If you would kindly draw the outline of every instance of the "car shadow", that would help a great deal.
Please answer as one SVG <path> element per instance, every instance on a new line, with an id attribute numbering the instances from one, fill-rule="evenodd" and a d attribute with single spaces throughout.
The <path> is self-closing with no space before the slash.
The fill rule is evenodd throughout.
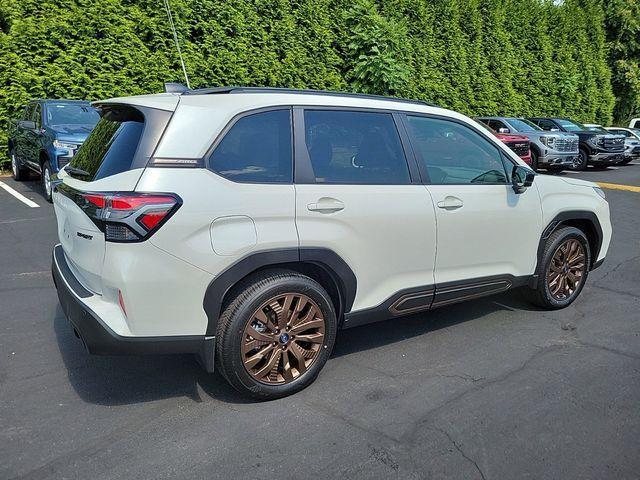
<path id="1" fill-rule="evenodd" d="M 239 404 L 257 402 L 236 392 L 224 379 L 220 373 L 208 374 L 199 365 L 193 355 L 125 356 L 99 356 L 87 354 L 80 340 L 76 338 L 59 304 L 53 322 L 59 350 L 68 373 L 70 384 L 84 401 L 95 404 L 113 406 L 141 403 L 175 397 L 187 397 L 196 402 L 206 401 L 203 394 L 224 403 Z M 411 338 L 427 335 L 431 332 L 476 319 L 500 310 L 534 310 L 516 291 L 472 301 L 427 312 L 380 322 L 373 328 L 367 325 L 339 331 L 332 358 L 337 360 L 342 356 L 383 346 Z"/>
<path id="2" fill-rule="evenodd" d="M 18 183 L 35 194 L 39 195 L 44 202 L 44 188 L 39 175 L 33 172 L 30 172 L 29 180 L 17 182 Z"/>

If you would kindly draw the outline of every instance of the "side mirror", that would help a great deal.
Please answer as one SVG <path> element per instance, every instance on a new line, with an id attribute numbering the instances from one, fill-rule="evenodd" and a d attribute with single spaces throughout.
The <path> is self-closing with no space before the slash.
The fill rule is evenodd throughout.
<path id="1" fill-rule="evenodd" d="M 560 129 L 558 128 L 552 127 L 554 128 L 550 128 L 549 131 L 556 132 L 560 131 Z"/>
<path id="2" fill-rule="evenodd" d="M 36 125 L 34 121 L 26 120 L 22 120 L 19 122 L 19 126 L 22 128 L 29 130 L 34 130 L 36 129 Z"/>
<path id="3" fill-rule="evenodd" d="M 503 127 L 498 129 L 498 132 L 502 134 L 507 134 L 511 133 L 509 128 L 508 128 Z"/>
<path id="4" fill-rule="evenodd" d="M 535 173 L 528 168 L 520 165 L 514 165 L 511 177 L 513 190 L 517 194 L 523 193 L 527 188 L 531 186 L 533 182 L 535 177 Z"/>

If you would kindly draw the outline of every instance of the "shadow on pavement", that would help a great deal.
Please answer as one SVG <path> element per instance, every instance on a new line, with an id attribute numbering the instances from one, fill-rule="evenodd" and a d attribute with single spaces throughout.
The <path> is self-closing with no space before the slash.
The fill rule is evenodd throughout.
<path id="1" fill-rule="evenodd" d="M 87 354 L 80 340 L 76 338 L 59 304 L 54 319 L 54 329 L 62 358 L 68 373 L 69 382 L 83 400 L 90 403 L 113 406 L 132 404 L 183 396 L 198 402 L 202 402 L 201 391 L 219 401 L 236 404 L 256 402 L 237 393 L 219 373 L 207 374 L 198 364 L 192 355 L 134 356 L 97 356 Z M 425 313 L 380 322 L 375 324 L 339 331 L 332 358 L 336 358 L 356 352 L 372 349 L 426 334 L 430 332 L 479 318 L 499 310 L 536 310 L 526 303 L 516 291 L 452 306 Z"/>

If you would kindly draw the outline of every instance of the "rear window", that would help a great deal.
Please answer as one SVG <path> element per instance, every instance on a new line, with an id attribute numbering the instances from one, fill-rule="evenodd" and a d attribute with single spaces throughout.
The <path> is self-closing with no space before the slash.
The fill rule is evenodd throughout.
<path id="1" fill-rule="evenodd" d="M 87 139 L 72 160 L 70 165 L 71 169 L 67 169 L 70 175 L 86 181 L 97 180 L 127 171 L 131 168 L 145 126 L 144 117 L 139 111 L 130 108 L 106 111 Z"/>

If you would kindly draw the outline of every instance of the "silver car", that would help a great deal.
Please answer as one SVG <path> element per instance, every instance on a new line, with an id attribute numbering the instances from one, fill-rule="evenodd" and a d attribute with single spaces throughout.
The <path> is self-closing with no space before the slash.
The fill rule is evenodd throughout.
<path id="1" fill-rule="evenodd" d="M 624 165 L 629 163 L 633 160 L 640 159 L 640 129 L 621 127 L 605 127 L 605 130 L 615 134 L 623 135 L 625 138 L 625 158 L 620 164 Z"/>
<path id="2" fill-rule="evenodd" d="M 557 131 L 546 131 L 524 118 L 504 117 L 480 117 L 476 119 L 486 124 L 500 133 L 516 133 L 528 137 L 531 145 L 532 166 L 536 171 L 539 167 L 558 171 L 571 166 L 579 152 L 579 136 Z"/>

